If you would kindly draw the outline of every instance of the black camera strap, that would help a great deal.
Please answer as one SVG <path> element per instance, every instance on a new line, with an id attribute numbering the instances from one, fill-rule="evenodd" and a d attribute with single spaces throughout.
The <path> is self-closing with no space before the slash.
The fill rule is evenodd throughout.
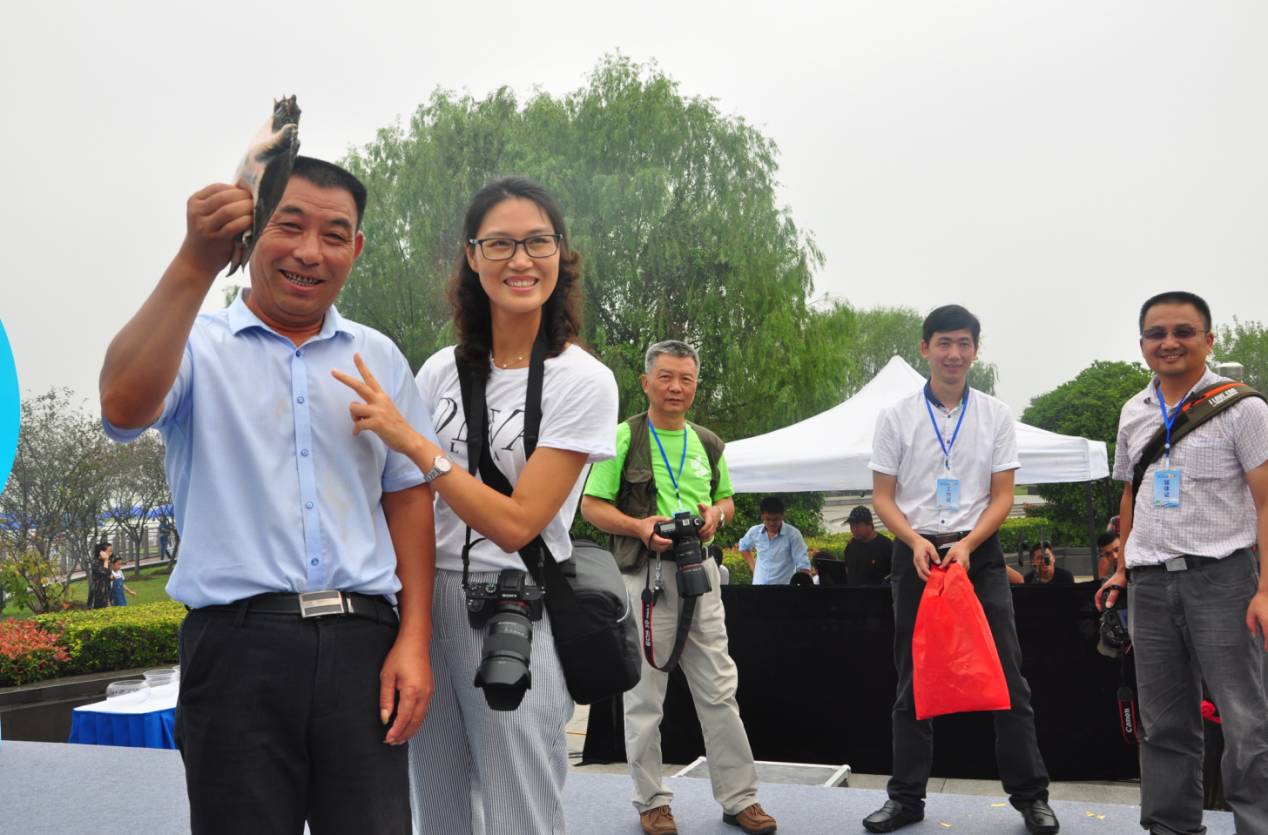
<path id="1" fill-rule="evenodd" d="M 478 473 L 484 484 L 507 496 L 513 495 L 513 488 L 506 476 L 496 465 L 492 458 L 487 421 L 486 394 L 487 376 L 477 380 L 476 370 L 458 360 L 457 367 L 467 427 L 468 470 L 473 474 Z M 577 610 L 575 595 L 563 572 L 540 535 L 518 551 L 528 571 L 543 591 L 547 608 L 553 620 L 572 617 Z M 544 327 L 538 333 L 531 353 L 525 403 L 523 442 L 526 461 L 535 450 L 540 431 L 544 369 L 548 349 Z M 467 580 L 472 531 L 468 525 L 467 542 L 462 554 L 464 588 Z"/>
<path id="2" fill-rule="evenodd" d="M 1127 654 L 1126 650 L 1120 657 L 1120 683 L 1116 694 L 1117 710 L 1120 727 L 1120 733 L 1125 742 L 1130 745 L 1138 744 L 1140 735 L 1139 724 L 1139 712 L 1134 691 L 1128 682 L 1127 669 Z"/>
<path id="3" fill-rule="evenodd" d="M 654 589 L 651 583 L 651 559 L 647 564 L 647 577 L 641 597 L 642 605 L 642 642 L 644 655 L 648 664 L 657 670 L 668 673 L 672 671 L 680 660 L 694 615 L 697 597 L 687 597 L 679 596 L 679 611 L 674 644 L 669 658 L 663 666 L 656 665 L 652 626 L 653 612 L 656 598 L 663 592 L 658 583 Z M 660 555 L 655 557 L 659 564 Z"/>

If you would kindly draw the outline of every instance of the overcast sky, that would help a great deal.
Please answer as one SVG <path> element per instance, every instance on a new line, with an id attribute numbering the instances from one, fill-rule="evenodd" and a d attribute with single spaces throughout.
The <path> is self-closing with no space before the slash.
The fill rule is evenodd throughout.
<path id="1" fill-rule="evenodd" d="M 0 202 L 7 257 L 0 314 L 14 348 L 21 388 L 36 393 L 65 384 L 95 402 L 97 374 L 108 340 L 149 292 L 181 241 L 185 198 L 208 182 L 227 179 L 275 95 L 298 94 L 304 153 L 334 159 L 410 113 L 438 86 L 482 96 L 501 85 L 561 93 L 578 88 L 603 54 L 617 50 L 638 61 L 655 61 L 690 94 L 715 98 L 721 110 L 753 122 L 780 146 L 780 198 L 826 255 L 815 289 L 858 306 L 965 304 L 984 320 L 983 357 L 999 365 L 999 393 L 1016 412 L 1096 359 L 1138 359 L 1134 319 L 1141 300 L 1160 289 L 1190 289 L 1207 296 L 1219 321 L 1268 319 L 1268 113 L 1268 4 L 1256 2 L 823 2 L 445 3 L 60 3 L 10 6 L 0 36 L 0 168 L 8 196 Z"/>

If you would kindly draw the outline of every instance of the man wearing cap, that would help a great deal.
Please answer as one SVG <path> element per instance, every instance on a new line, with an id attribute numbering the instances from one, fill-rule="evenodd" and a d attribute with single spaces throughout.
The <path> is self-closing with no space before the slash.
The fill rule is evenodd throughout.
<path id="1" fill-rule="evenodd" d="M 1120 506 L 1121 555 L 1118 568 L 1103 587 L 1105 602 L 1112 605 L 1125 585 L 1141 716 L 1141 825 L 1154 833 L 1202 833 L 1204 733 L 1200 709 L 1204 681 L 1220 714 L 1226 747 L 1221 763 L 1224 793 L 1238 833 L 1268 833 L 1268 706 L 1264 686 L 1268 647 L 1268 404 L 1254 396 L 1234 401 L 1170 445 L 1168 436 L 1184 405 L 1206 388 L 1231 383 L 1206 367 L 1214 343 L 1209 305 L 1191 292 L 1167 292 L 1146 300 L 1139 314 L 1140 349 L 1155 378 L 1122 406 L 1113 475 L 1125 484 Z M 1144 472 L 1138 495 L 1133 493 L 1134 472 L 1152 438 L 1161 431 L 1166 443 Z"/>
<path id="2" fill-rule="evenodd" d="M 809 576 L 811 567 L 808 556 L 808 550 L 801 532 L 794 526 L 784 521 L 785 505 L 778 496 L 766 496 L 759 504 L 761 523 L 750 528 L 739 541 L 738 548 L 753 574 L 752 585 L 788 585 L 795 574 L 800 573 Z"/>
<path id="3" fill-rule="evenodd" d="M 332 305 L 364 245 L 361 222 L 367 191 L 348 171 L 320 160 L 299 156 L 276 210 L 260 232 L 249 260 L 250 287 L 225 309 L 199 315 L 205 296 L 253 218 L 252 195 L 240 187 L 214 183 L 187 201 L 185 241 L 150 295 L 109 346 L 99 380 L 103 424 L 113 440 L 126 442 L 155 427 L 167 442 L 166 469 L 183 543 L 166 591 L 191 609 L 180 630 L 181 683 L 174 733 L 184 761 L 192 833 L 255 833 L 346 832 L 407 833 L 411 830 L 406 742 L 421 724 L 432 689 L 428 657 L 434 549 L 431 491 L 418 467 L 370 433 L 354 434 L 349 395 L 331 370 L 351 371 L 358 354 L 415 427 L 433 425 L 403 355 L 384 335 L 341 317 Z"/>
<path id="4" fill-rule="evenodd" d="M 869 832 L 888 832 L 923 819 L 925 794 L 932 760 L 932 721 L 916 719 L 913 693 L 912 638 L 919 602 L 930 573 L 957 561 L 965 568 L 992 632 L 1009 691 L 1011 710 L 993 712 L 996 758 L 1002 784 L 1031 834 L 1053 835 L 1060 827 L 1048 802 L 1048 776 L 1037 746 L 1029 686 L 1020 673 L 1021 653 L 1013 617 L 1012 598 L 997 532 L 1012 506 L 1014 474 L 1019 465 L 1014 423 L 1005 403 L 967 386 L 968 372 L 977 355 L 981 323 L 962 306 L 950 305 L 934 309 L 923 322 L 921 352 L 930 365 L 930 379 L 922 389 L 896 402 L 879 415 L 873 442 L 874 508 L 894 537 L 892 586 L 895 618 L 895 662 L 899 678 L 893 712 L 893 772 L 887 786 L 889 801 L 862 822 Z"/>
<path id="5" fill-rule="evenodd" d="M 880 585 L 886 583 L 891 572 L 893 541 L 875 531 L 872 513 L 866 506 L 856 506 L 849 515 L 848 521 L 852 537 L 844 551 L 848 586 Z"/>

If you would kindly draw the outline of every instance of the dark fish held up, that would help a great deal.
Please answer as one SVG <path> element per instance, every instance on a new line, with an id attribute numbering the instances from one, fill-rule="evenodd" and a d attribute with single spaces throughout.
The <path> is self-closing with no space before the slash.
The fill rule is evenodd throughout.
<path id="1" fill-rule="evenodd" d="M 228 274 L 232 274 L 247 262 L 263 228 L 276 209 L 285 190 L 300 144 L 298 136 L 298 120 L 301 112 L 293 95 L 274 102 L 273 114 L 253 138 L 235 174 L 234 183 L 252 192 L 254 204 L 252 229 L 245 231 L 237 243 Z"/>

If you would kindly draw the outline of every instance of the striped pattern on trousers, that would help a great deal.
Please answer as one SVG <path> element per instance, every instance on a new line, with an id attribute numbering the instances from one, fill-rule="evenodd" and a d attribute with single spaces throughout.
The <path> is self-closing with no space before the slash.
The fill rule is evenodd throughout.
<path id="1" fill-rule="evenodd" d="M 431 660 L 435 691 L 423 726 L 410 744 L 410 782 L 414 831 L 420 835 L 470 833 L 474 835 L 562 835 L 565 831 L 562 795 L 568 764 L 565 726 L 575 706 L 568 693 L 547 616 L 534 623 L 530 663 L 531 685 L 517 711 L 494 711 L 488 707 L 482 691 L 473 685 L 485 635 L 468 624 L 460 572 L 438 570 L 434 588 Z M 497 572 L 472 572 L 471 582 L 496 581 Z"/>

